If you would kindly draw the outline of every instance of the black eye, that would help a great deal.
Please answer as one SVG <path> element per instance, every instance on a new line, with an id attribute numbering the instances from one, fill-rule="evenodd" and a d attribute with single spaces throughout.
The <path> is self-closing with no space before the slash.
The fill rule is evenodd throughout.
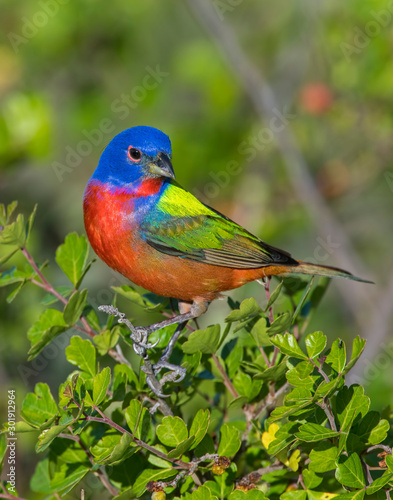
<path id="1" fill-rule="evenodd" d="M 137 161 L 141 159 L 142 154 L 140 150 L 130 146 L 128 149 L 128 157 L 133 161 Z"/>

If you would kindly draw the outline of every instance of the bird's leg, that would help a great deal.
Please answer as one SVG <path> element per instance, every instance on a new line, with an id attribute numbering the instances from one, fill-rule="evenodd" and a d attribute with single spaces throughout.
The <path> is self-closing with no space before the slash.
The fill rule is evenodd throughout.
<path id="1" fill-rule="evenodd" d="M 189 303 L 179 302 L 180 314 L 171 318 L 162 321 L 145 327 L 134 327 L 134 330 L 142 334 L 149 335 L 154 332 L 167 326 L 177 323 L 183 323 L 198 317 L 208 310 L 208 302 L 204 299 L 198 298 L 193 301 L 191 305 Z M 187 312 L 182 312 L 182 304 L 187 308 Z"/>
<path id="2" fill-rule="evenodd" d="M 154 374 L 157 374 L 164 368 L 168 369 L 171 373 L 165 374 L 160 381 L 164 383 L 167 381 L 179 382 L 185 378 L 186 370 L 181 367 L 168 362 L 176 342 L 187 323 L 187 321 L 182 321 L 177 327 L 162 355 L 159 361 L 153 366 Z M 207 309 L 207 302 L 195 301 L 192 304 L 184 302 L 179 302 L 179 309 L 180 315 L 176 317 L 184 316 L 190 313 L 194 314 L 199 311 L 199 315 Z"/>
<path id="3" fill-rule="evenodd" d="M 179 366 L 169 363 L 168 362 L 176 342 L 187 323 L 186 321 L 179 324 L 176 329 L 164 351 L 161 357 L 157 363 L 153 365 L 154 375 L 158 374 L 161 370 L 161 369 L 166 368 L 172 372 L 171 377 L 173 382 L 179 382 L 184 379 L 186 374 L 186 370 Z M 165 375 L 164 378 L 169 376 Z M 169 379 L 167 378 L 166 381 Z"/>

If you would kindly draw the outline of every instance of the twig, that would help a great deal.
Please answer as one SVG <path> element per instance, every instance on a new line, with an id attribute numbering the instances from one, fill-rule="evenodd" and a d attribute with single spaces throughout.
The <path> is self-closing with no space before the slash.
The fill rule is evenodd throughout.
<path id="1" fill-rule="evenodd" d="M 324 371 L 321 366 L 318 365 L 312 358 L 308 358 L 308 359 L 313 365 L 324 379 L 328 384 L 330 381 L 329 377 L 328 376 Z"/>
<path id="2" fill-rule="evenodd" d="M 286 467 L 281 463 L 277 463 L 261 468 L 248 474 L 241 479 L 236 485 L 248 487 L 251 484 L 255 484 L 261 480 L 262 476 L 268 473 L 283 469 Z"/>
<path id="3" fill-rule="evenodd" d="M 324 399 L 322 403 L 316 402 L 317 405 L 320 406 L 325 413 L 329 421 L 330 426 L 333 431 L 337 432 L 337 427 L 336 427 L 334 415 L 330 407 L 329 401 Z"/>
<path id="4" fill-rule="evenodd" d="M 166 454 L 158 450 L 139 439 L 134 436 L 133 434 L 114 422 L 108 417 L 107 417 L 96 407 L 93 408 L 103 415 L 102 417 L 95 417 L 87 415 L 82 419 L 88 421 L 93 421 L 103 423 L 108 425 L 114 428 L 123 434 L 127 434 L 131 436 L 135 444 L 140 447 L 150 452 L 163 459 L 171 462 L 178 466 L 179 468 L 188 470 L 192 467 L 190 463 L 186 463 L 179 459 L 173 459 L 169 458 Z"/>
<path id="5" fill-rule="evenodd" d="M 369 486 L 373 481 L 373 479 L 371 475 L 369 467 L 364 460 L 363 457 L 360 457 L 360 458 L 362 465 L 363 468 L 366 474 L 367 481 Z"/>
<path id="6" fill-rule="evenodd" d="M 223 382 L 226 387 L 230 393 L 231 393 L 234 398 L 238 398 L 240 396 L 239 395 L 233 385 L 226 372 L 224 368 L 221 364 L 218 358 L 215 354 L 212 354 L 211 356 L 217 368 L 221 374 L 223 378 Z"/>
<path id="7" fill-rule="evenodd" d="M 258 409 L 258 406 L 255 410 L 254 419 L 256 419 L 260 416 L 263 411 L 269 411 L 271 407 L 275 406 L 276 403 L 278 399 L 282 394 L 286 392 L 290 385 L 287 381 L 282 387 L 276 391 L 275 391 L 274 397 L 270 394 L 269 393 L 262 403 Z"/>
<path id="8" fill-rule="evenodd" d="M 263 285 L 265 289 L 267 300 L 267 304 L 269 303 L 270 297 L 270 287 L 271 277 L 270 277 L 263 279 Z M 270 324 L 272 324 L 274 320 L 274 317 L 272 305 L 269 305 L 268 310 L 269 314 L 269 318 Z"/>
<path id="9" fill-rule="evenodd" d="M 362 453 L 367 454 L 379 449 L 383 449 L 387 454 L 392 454 L 392 448 L 389 447 L 389 446 L 381 444 L 377 444 L 369 447 Z"/>
<path id="10" fill-rule="evenodd" d="M 65 305 L 67 305 L 69 301 L 55 290 L 55 289 L 43 275 L 34 259 L 26 247 L 21 247 L 21 250 L 26 259 L 41 281 L 38 281 L 32 277 L 31 283 L 45 290 L 54 296 Z M 86 334 L 91 338 L 95 337 L 96 333 L 92 328 L 85 317 L 83 315 L 79 318 L 84 328 L 74 324 L 74 328 Z M 131 367 L 130 363 L 123 355 L 119 346 L 119 350 L 109 349 L 108 354 L 119 363 L 123 363 Z"/>

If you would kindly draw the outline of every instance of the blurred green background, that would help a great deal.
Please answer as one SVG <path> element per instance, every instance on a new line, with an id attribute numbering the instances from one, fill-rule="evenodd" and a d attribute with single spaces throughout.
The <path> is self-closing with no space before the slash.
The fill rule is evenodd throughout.
<path id="1" fill-rule="evenodd" d="M 0 65 L 0 201 L 7 204 L 16 198 L 25 214 L 39 204 L 30 250 L 39 262 L 51 261 L 46 274 L 55 285 L 63 285 L 53 254 L 68 232 L 83 233 L 82 200 L 84 188 L 109 140 L 122 129 L 137 125 L 157 126 L 172 138 L 174 168 L 179 182 L 205 202 L 228 215 L 271 244 L 290 251 L 295 257 L 343 267 L 376 282 L 375 286 L 341 282 L 332 284 L 309 330 L 323 330 L 331 340 L 339 336 L 347 340 L 358 334 L 369 337 L 369 348 L 352 381 L 363 381 L 376 409 L 392 402 L 393 378 L 393 352 L 392 335 L 393 281 L 393 140 L 393 3 L 380 0 L 306 1 L 215 0 L 107 2 L 51 0 L 0 0 L 1 14 Z M 30 364 L 25 361 L 29 344 L 25 333 L 44 307 L 40 303 L 44 294 L 29 285 L 10 306 L 4 301 L 10 290 L 0 288 L 0 378 L 3 410 L 8 388 L 16 388 L 19 403 L 37 381 L 47 381 L 54 389 L 72 369 L 64 359 L 62 345 L 47 351 Z M 240 62 L 265 79 L 275 95 L 275 121 L 257 107 L 239 76 L 242 69 L 227 64 L 220 28 L 244 51 Z M 84 282 L 95 305 L 111 302 L 111 286 L 127 282 L 97 261 Z M 285 145 L 292 136 L 306 172 L 313 182 L 309 185 L 290 168 L 294 149 Z M 260 284 L 250 284 L 230 294 L 238 300 L 253 295 L 263 304 L 266 298 Z M 225 300 L 213 304 L 201 325 L 219 321 L 227 307 Z M 29 442 L 22 442 L 20 459 L 29 474 L 35 463 Z M 208 24 L 197 15 L 204 7 L 216 21 L 214 38 Z M 136 309 L 126 310 L 139 325 L 152 320 Z M 333 225 L 315 208 L 322 199 L 323 211 Z M 64 346 L 68 344 L 68 335 L 62 335 Z M 250 90 L 258 98 L 259 88 Z"/>

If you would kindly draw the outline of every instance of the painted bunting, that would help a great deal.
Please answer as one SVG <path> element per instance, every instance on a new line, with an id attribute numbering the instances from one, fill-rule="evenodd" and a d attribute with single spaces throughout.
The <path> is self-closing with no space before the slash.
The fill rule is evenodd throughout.
<path id="1" fill-rule="evenodd" d="M 86 231 L 91 244 L 98 256 L 111 267 L 136 284 L 161 296 L 179 299 L 180 315 L 145 328 L 149 333 L 167 325 L 187 321 L 204 313 L 211 301 L 219 297 L 222 292 L 239 287 L 248 282 L 276 275 L 300 274 L 347 278 L 358 281 L 366 281 L 338 268 L 313 264 L 296 260 L 287 252 L 268 245 L 226 216 L 204 204 L 177 183 L 171 161 L 171 144 L 167 135 L 157 129 L 145 126 L 138 126 L 126 130 L 116 136 L 104 150 L 97 168 L 87 185 L 84 196 L 84 219 Z"/>

